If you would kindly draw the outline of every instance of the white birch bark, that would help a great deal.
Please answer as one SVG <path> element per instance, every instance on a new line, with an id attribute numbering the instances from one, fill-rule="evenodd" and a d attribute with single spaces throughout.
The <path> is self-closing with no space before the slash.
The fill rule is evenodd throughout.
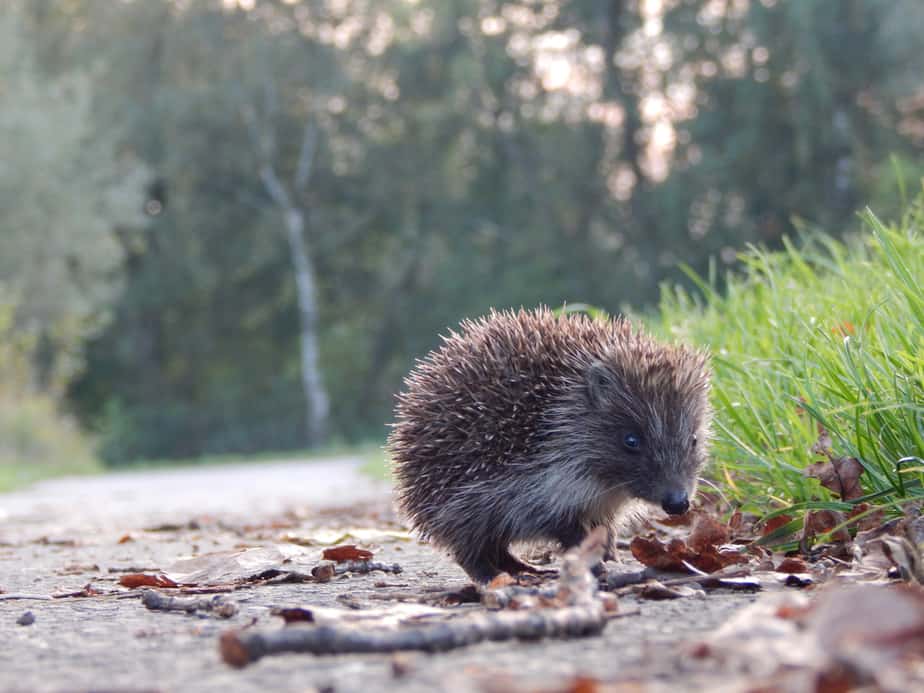
<path id="1" fill-rule="evenodd" d="M 306 402 L 306 422 L 310 442 L 316 445 L 326 438 L 329 409 L 329 400 L 320 369 L 318 329 L 319 325 L 316 277 L 308 246 L 304 238 L 305 214 L 293 201 L 289 192 L 279 179 L 271 163 L 267 161 L 261 166 L 260 176 L 269 195 L 281 210 L 296 283 L 300 336 L 300 357 L 302 388 Z M 310 176 L 314 153 L 316 136 L 314 128 L 307 126 L 293 186 L 296 191 L 306 185 Z"/>

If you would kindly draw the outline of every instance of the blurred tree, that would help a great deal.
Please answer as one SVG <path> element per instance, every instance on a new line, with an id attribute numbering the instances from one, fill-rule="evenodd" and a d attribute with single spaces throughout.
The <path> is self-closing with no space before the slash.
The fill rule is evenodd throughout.
<path id="1" fill-rule="evenodd" d="M 921 17 L 912 0 L 750 1 L 530 0 L 182 0 L 31 0 L 27 6 L 38 69 L 57 79 L 78 69 L 89 85 L 83 108 L 97 135 L 149 166 L 146 229 L 118 223 L 111 255 L 125 280 L 107 326 L 86 343 L 87 368 L 69 390 L 83 421 L 101 430 L 108 460 L 295 448 L 320 437 L 307 412 L 324 412 L 322 391 L 329 395 L 328 432 L 336 438 L 380 437 L 402 375 L 457 320 L 497 307 L 589 300 L 617 311 L 622 304 L 645 305 L 681 259 L 702 269 L 711 254 L 731 252 L 751 240 L 776 241 L 796 214 L 821 223 L 844 224 L 893 147 L 911 161 L 920 157 L 901 100 L 920 86 L 920 70 L 904 69 L 920 60 L 913 31 L 895 17 Z"/>
<path id="2" fill-rule="evenodd" d="M 673 51 L 669 88 L 689 102 L 684 107 L 691 115 L 677 123 L 677 148 L 671 182 L 689 190 L 688 234 L 704 240 L 703 247 L 710 252 L 739 247 L 746 241 L 777 242 L 784 233 L 791 233 L 796 216 L 835 230 L 849 226 L 855 209 L 866 201 L 876 181 L 873 174 L 891 151 L 909 149 L 909 143 L 899 130 L 896 94 L 897 80 L 913 63 L 924 69 L 924 61 L 912 41 L 895 42 L 887 27 L 898 17 L 922 17 L 922 3 L 902 0 L 817 0 L 714 3 L 701 0 L 679 0 L 666 15 L 665 26 Z"/>
<path id="3" fill-rule="evenodd" d="M 4 103 L 0 118 L 0 207 L 5 211 L 0 222 L 0 282 L 15 295 L 17 328 L 35 335 L 34 382 L 42 389 L 62 385 L 78 368 L 82 340 L 102 323 L 117 284 L 122 252 L 116 235 L 120 229 L 145 229 L 144 196 L 149 179 L 149 169 L 127 148 L 119 152 L 115 140 L 95 128 L 91 114 L 94 87 L 88 73 L 69 70 L 50 79 L 36 63 L 33 47 L 39 43 L 26 24 L 16 2 L 0 17 L 0 90 Z"/>

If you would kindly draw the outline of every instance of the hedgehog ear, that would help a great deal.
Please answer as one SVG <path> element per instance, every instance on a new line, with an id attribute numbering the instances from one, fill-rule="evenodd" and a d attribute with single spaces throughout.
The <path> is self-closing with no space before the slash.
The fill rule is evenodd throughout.
<path id="1" fill-rule="evenodd" d="M 599 361 L 595 361 L 588 366 L 584 375 L 588 400 L 593 407 L 601 409 L 605 407 L 608 400 L 608 395 L 612 387 L 612 375 L 605 365 Z"/>

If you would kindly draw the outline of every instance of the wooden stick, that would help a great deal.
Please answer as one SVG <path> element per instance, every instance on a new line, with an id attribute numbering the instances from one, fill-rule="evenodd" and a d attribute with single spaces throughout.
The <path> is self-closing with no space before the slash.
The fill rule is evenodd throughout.
<path id="1" fill-rule="evenodd" d="M 223 659 L 231 666 L 243 667 L 267 655 L 291 652 L 319 654 L 368 653 L 389 653 L 406 650 L 420 650 L 428 652 L 440 652 L 489 640 L 583 637 L 600 633 L 607 621 L 602 605 L 598 604 L 554 609 L 471 614 L 430 625 L 411 628 L 374 630 L 350 626 L 323 625 L 314 627 L 293 627 L 266 633 L 225 632 L 221 637 L 220 648 Z"/>
<path id="2" fill-rule="evenodd" d="M 554 608 L 533 608 L 517 611 L 468 613 L 448 618 L 441 622 L 413 627 L 330 625 L 295 627 L 264 633 L 251 633 L 235 630 L 223 633 L 220 643 L 221 656 L 230 666 L 243 667 L 267 655 L 289 652 L 320 654 L 366 653 L 389 653 L 406 650 L 440 652 L 488 640 L 527 639 L 581 637 L 599 634 L 608 620 L 604 602 L 597 595 L 597 582 L 589 570 L 602 558 L 605 532 L 602 528 L 592 532 L 581 546 L 568 552 L 564 557 L 558 583 L 550 602 Z"/>
<path id="3" fill-rule="evenodd" d="M 201 611 L 212 613 L 222 618 L 229 618 L 237 614 L 238 610 L 237 604 L 227 600 L 221 595 L 216 595 L 210 598 L 183 597 L 165 596 L 151 589 L 147 589 L 142 591 L 142 602 L 149 610 L 174 611 L 180 611 L 191 614 Z"/>

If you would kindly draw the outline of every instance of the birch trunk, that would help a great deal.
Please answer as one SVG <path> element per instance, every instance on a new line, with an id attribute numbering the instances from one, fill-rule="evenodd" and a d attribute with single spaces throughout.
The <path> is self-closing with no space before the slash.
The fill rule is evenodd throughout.
<path id="1" fill-rule="evenodd" d="M 304 227 L 304 216 L 300 210 L 292 209 L 285 213 L 288 240 L 296 282 L 300 329 L 301 371 L 303 389 L 308 406 L 307 422 L 310 441 L 314 444 L 322 443 L 326 436 L 327 420 L 329 412 L 329 399 L 322 379 L 319 364 L 317 291 L 314 272 L 303 235 Z"/>
<path id="2" fill-rule="evenodd" d="M 304 237 L 305 218 L 302 210 L 295 206 L 271 167 L 265 165 L 261 171 L 261 177 L 270 195 L 281 208 L 285 225 L 285 229 L 295 277 L 300 333 L 300 359 L 302 387 L 307 406 L 306 421 L 310 444 L 318 444 L 325 440 L 329 410 L 329 400 L 323 381 L 319 364 L 318 323 L 318 306 L 315 273 Z"/>

